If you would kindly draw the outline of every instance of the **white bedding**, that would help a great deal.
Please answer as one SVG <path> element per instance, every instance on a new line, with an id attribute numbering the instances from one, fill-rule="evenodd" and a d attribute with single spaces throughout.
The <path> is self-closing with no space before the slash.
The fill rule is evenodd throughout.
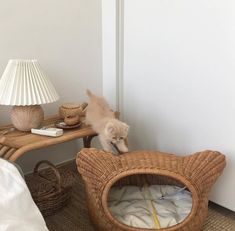
<path id="1" fill-rule="evenodd" d="M 154 229 L 157 228 L 156 219 L 154 223 L 154 210 L 156 211 L 157 217 L 159 223 L 161 228 L 164 228 L 172 226 L 184 220 L 190 212 L 192 207 L 192 197 L 190 192 L 184 189 L 180 188 L 176 186 L 162 185 L 153 185 L 149 186 L 145 186 L 141 188 L 136 186 L 113 187 L 110 191 L 108 200 L 109 206 L 111 212 L 120 222 L 133 227 Z M 151 206 L 152 204 L 154 208 Z"/>
<path id="2" fill-rule="evenodd" d="M 48 231 L 44 220 L 39 210 L 35 204 L 28 189 L 24 180 L 15 166 L 7 161 L 0 158 L 0 231 Z"/>

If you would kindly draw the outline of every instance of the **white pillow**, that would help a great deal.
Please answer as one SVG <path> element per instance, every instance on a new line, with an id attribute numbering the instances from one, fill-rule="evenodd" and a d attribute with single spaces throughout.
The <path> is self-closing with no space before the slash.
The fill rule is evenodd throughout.
<path id="1" fill-rule="evenodd" d="M 48 231 L 46 224 L 39 210 L 35 204 L 33 200 L 26 184 L 24 180 L 17 169 L 14 165 L 5 160 L 0 158 L 0 220 L 0 231 Z"/>

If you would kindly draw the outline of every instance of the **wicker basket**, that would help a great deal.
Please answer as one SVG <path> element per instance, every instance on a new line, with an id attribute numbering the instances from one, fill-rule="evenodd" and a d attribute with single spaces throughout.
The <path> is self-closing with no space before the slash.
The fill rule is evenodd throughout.
<path id="1" fill-rule="evenodd" d="M 124 154 L 120 156 L 115 156 L 109 153 L 92 149 L 82 149 L 77 158 L 77 162 L 78 170 L 81 174 L 85 182 L 90 217 L 97 231 L 147 231 L 155 229 L 141 229 L 128 226 L 121 223 L 114 217 L 109 210 L 107 200 L 110 188 L 115 185 L 124 185 L 131 184 L 140 185 L 147 180 L 149 184 L 172 184 L 181 186 L 185 185 L 192 194 L 192 210 L 185 220 L 178 224 L 168 228 L 159 229 L 165 231 L 200 231 L 207 215 L 208 207 L 208 194 L 216 180 L 222 172 L 225 166 L 225 156 L 219 152 L 207 151 L 196 153 L 190 156 L 180 157 L 174 155 L 157 152 L 144 151 L 132 152 Z"/>
<path id="2" fill-rule="evenodd" d="M 61 118 L 65 118 L 67 116 L 74 116 L 79 115 L 79 114 L 81 111 L 80 105 L 79 104 L 71 103 L 65 103 L 67 104 L 62 104 L 64 105 L 60 106 L 59 110 L 59 113 L 61 117 Z"/>
<path id="3" fill-rule="evenodd" d="M 67 205 L 69 201 L 71 196 L 72 176 L 70 172 L 68 172 L 61 176 L 57 168 L 49 161 L 44 160 L 37 163 L 34 169 L 34 174 L 31 180 L 27 181 L 28 186 L 34 201 L 43 215 L 44 217 L 52 215 L 58 210 L 62 208 Z M 50 168 L 46 170 L 38 171 L 39 167 L 43 164 L 45 164 Z"/>

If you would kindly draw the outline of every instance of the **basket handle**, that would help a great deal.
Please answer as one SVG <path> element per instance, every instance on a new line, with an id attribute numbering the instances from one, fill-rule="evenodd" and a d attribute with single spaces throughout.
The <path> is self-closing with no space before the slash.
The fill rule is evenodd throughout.
<path id="1" fill-rule="evenodd" d="M 52 169 L 55 174 L 57 180 L 57 184 L 56 186 L 59 191 L 60 192 L 62 188 L 61 181 L 61 177 L 59 172 L 57 168 L 50 162 L 46 160 L 41 160 L 43 161 L 39 161 L 36 165 L 34 169 L 34 173 L 38 173 L 39 176 L 49 181 L 49 179 L 48 179 L 41 174 L 40 173 L 38 170 L 38 169 L 42 164 L 46 164 L 47 165 Z"/>

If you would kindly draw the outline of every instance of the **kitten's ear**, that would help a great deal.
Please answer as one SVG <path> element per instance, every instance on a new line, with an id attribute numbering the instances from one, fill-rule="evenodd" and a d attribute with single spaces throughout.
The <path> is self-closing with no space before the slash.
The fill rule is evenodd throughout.
<path id="1" fill-rule="evenodd" d="M 112 122 L 108 122 L 105 127 L 105 132 L 109 134 L 113 134 L 115 130 Z"/>
<path id="2" fill-rule="evenodd" d="M 88 89 L 87 88 L 86 92 L 89 98 L 91 98 L 93 96 L 92 92 Z"/>

